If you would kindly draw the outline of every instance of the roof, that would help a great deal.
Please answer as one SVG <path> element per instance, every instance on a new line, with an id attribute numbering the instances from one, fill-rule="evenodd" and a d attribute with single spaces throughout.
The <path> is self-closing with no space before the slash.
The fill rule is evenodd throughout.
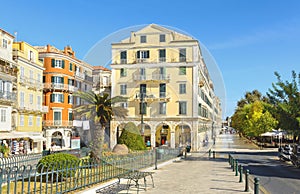
<path id="1" fill-rule="evenodd" d="M 108 71 L 112 71 L 102 66 L 93 66 L 93 70 L 99 70 Z"/>

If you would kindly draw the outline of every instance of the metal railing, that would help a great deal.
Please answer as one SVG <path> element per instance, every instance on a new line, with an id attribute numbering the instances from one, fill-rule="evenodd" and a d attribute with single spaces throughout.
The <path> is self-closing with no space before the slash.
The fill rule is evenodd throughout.
<path id="1" fill-rule="evenodd" d="M 66 90 L 71 92 L 75 92 L 78 91 L 78 88 L 74 86 L 66 84 L 58 83 L 44 83 L 44 88 L 49 89 L 55 89 Z"/>
<path id="2" fill-rule="evenodd" d="M 65 120 L 47 120 L 43 121 L 43 126 L 73 126 L 73 121 Z"/>
<path id="3" fill-rule="evenodd" d="M 0 99 L 2 99 L 12 101 L 16 101 L 16 95 L 17 97 L 16 93 L 11 92 L 7 91 L 1 91 L 0 89 Z"/>
<path id="4" fill-rule="evenodd" d="M 159 148 L 155 155 L 155 150 L 153 150 L 126 155 L 119 155 L 104 157 L 100 160 L 90 159 L 82 159 L 79 161 L 63 161 L 50 164 L 52 165 L 45 166 L 41 164 L 34 165 L 34 164 L 10 166 L 4 168 L 0 168 L 0 194 L 5 193 L 64 193 L 77 190 L 112 179 L 129 172 L 133 170 L 138 170 L 143 168 L 152 166 L 158 162 L 162 162 L 176 157 L 180 154 L 178 149 L 167 148 L 163 149 Z"/>

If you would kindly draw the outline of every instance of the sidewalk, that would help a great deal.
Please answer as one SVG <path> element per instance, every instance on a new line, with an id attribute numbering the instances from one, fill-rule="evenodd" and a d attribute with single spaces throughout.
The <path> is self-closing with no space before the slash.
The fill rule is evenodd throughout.
<path id="1" fill-rule="evenodd" d="M 241 193 L 246 194 L 253 193 L 250 186 L 250 192 L 244 192 L 245 188 L 245 182 L 239 183 L 239 176 L 235 176 L 235 172 L 232 171 L 228 162 L 228 155 L 224 149 L 222 149 L 221 143 L 217 138 L 216 145 L 209 145 L 199 152 L 188 154 L 186 159 L 178 159 L 169 161 L 169 162 L 158 165 L 158 169 L 156 170 L 152 167 L 146 170 L 155 172 L 153 176 L 155 186 L 153 189 L 150 177 L 146 177 L 147 185 L 147 191 L 144 190 L 144 184 L 143 179 L 139 181 L 140 186 L 139 193 L 152 194 L 167 194 L 171 193 L 186 194 L 192 194 L 201 193 L 207 194 L 212 193 Z M 210 149 L 216 151 L 216 157 L 214 160 L 211 153 L 211 157 L 209 160 L 207 150 Z M 131 186 L 128 193 L 137 193 L 137 187 Z M 128 180 L 121 180 L 121 184 L 126 184 Z M 118 193 L 124 194 L 127 193 L 127 189 Z M 92 193 L 90 190 L 82 193 Z M 248 184 L 251 184 L 250 180 Z M 99 189 L 102 186 L 98 186 Z"/>
<path id="2" fill-rule="evenodd" d="M 155 171 L 154 178 L 155 188 L 152 188 L 151 181 L 147 179 L 148 186 L 146 191 L 142 190 L 138 193 L 157 194 L 172 193 L 189 194 L 202 193 L 206 194 L 211 193 L 251 193 L 251 187 L 249 192 L 244 192 L 245 188 L 245 182 L 239 183 L 239 176 L 235 176 L 235 172 L 232 171 L 228 162 L 228 155 L 224 153 L 216 154 L 216 159 L 208 159 L 208 154 L 202 151 L 197 153 L 193 153 L 188 156 L 186 160 L 181 160 L 162 167 Z M 218 140 L 215 145 L 211 149 L 218 152 Z M 132 187 L 131 186 L 130 193 L 136 193 L 136 188 Z M 126 193 L 125 191 L 120 193 Z M 141 183 L 142 186 L 142 180 Z"/>

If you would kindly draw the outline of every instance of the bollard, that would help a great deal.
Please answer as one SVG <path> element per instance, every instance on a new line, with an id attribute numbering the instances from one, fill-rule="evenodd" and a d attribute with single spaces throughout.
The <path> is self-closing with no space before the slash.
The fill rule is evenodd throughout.
<path id="1" fill-rule="evenodd" d="M 249 175 L 249 170 L 247 169 L 245 173 L 245 192 L 249 192 L 249 183 L 248 185 L 249 181 L 248 183 L 249 179 L 248 181 Z"/>
<path id="2" fill-rule="evenodd" d="M 185 149 L 184 156 L 185 160 L 187 157 L 187 150 Z"/>
<path id="3" fill-rule="evenodd" d="M 213 157 L 215 160 L 216 155 L 215 151 L 213 151 Z"/>
<path id="4" fill-rule="evenodd" d="M 238 160 L 236 160 L 235 167 L 235 176 L 238 176 Z"/>
<path id="5" fill-rule="evenodd" d="M 235 170 L 235 163 L 236 159 L 233 159 L 232 166 L 233 171 L 232 169 L 233 173 Z"/>
<path id="6" fill-rule="evenodd" d="M 240 177 L 239 182 L 243 182 L 243 166 L 242 165 L 238 165 L 240 166 L 239 170 L 240 174 Z"/>
<path id="7" fill-rule="evenodd" d="M 229 153 L 228 156 L 228 161 L 230 165 L 230 159 L 231 155 Z"/>
<path id="8" fill-rule="evenodd" d="M 211 149 L 209 149 L 209 159 L 211 156 Z"/>
<path id="9" fill-rule="evenodd" d="M 255 177 L 254 180 L 254 194 L 259 194 L 259 180 L 261 180 L 257 177 Z"/>

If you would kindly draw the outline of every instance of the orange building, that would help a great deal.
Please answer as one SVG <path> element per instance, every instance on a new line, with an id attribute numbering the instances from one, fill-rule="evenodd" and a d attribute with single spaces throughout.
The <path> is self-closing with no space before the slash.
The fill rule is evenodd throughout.
<path id="1" fill-rule="evenodd" d="M 46 149 L 52 148 L 59 149 L 75 148 L 72 144 L 72 136 L 74 138 L 82 135 L 83 137 L 89 133 L 84 133 L 81 127 L 77 128 L 73 126 L 73 106 L 82 104 L 81 99 L 72 96 L 72 94 L 77 91 L 88 91 L 92 89 L 92 66 L 76 58 L 75 53 L 70 46 L 65 47 L 64 50 L 60 50 L 52 46 L 48 45 L 46 46 L 41 46 L 35 47 L 38 49 L 40 61 L 44 62 L 43 82 L 44 86 L 43 95 L 43 105 L 48 107 L 48 112 L 44 115 L 43 122 L 43 127 L 44 135 L 46 138 Z"/>

